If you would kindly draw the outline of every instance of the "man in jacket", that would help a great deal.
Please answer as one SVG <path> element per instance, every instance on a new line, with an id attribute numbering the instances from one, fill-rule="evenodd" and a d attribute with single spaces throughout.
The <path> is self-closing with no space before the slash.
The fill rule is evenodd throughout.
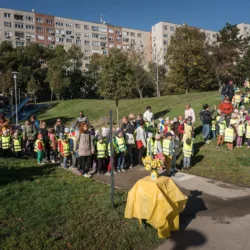
<path id="1" fill-rule="evenodd" d="M 228 90 L 227 95 L 230 99 L 231 102 L 235 94 L 234 86 L 233 81 L 229 81 L 229 85 L 228 83 L 227 88 Z"/>
<path id="2" fill-rule="evenodd" d="M 225 83 L 224 83 L 222 87 L 221 93 L 222 101 L 223 103 L 225 96 L 227 96 L 228 90 L 228 89 Z"/>
<path id="3" fill-rule="evenodd" d="M 28 120 L 28 121 L 25 122 L 23 133 L 23 140 L 25 144 L 25 149 L 28 151 L 33 152 L 34 148 L 34 143 L 36 139 L 37 134 L 37 130 L 35 125 Z"/>

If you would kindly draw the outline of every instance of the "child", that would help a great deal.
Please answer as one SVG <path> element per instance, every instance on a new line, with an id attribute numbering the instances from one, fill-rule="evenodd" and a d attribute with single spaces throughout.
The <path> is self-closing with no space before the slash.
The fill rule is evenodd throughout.
<path id="1" fill-rule="evenodd" d="M 165 120 L 164 130 L 164 134 L 170 133 L 168 132 L 171 130 L 171 126 L 169 117 L 168 116 Z"/>
<path id="2" fill-rule="evenodd" d="M 246 134 L 247 148 L 250 148 L 250 119 L 248 122 L 247 120 L 246 129 Z"/>
<path id="3" fill-rule="evenodd" d="M 76 155 L 74 151 L 74 146 L 76 138 L 76 134 L 73 127 L 70 130 L 70 132 L 68 136 L 68 138 L 70 149 L 70 155 L 71 153 L 70 160 L 70 168 L 77 168 L 76 159 Z"/>
<path id="4" fill-rule="evenodd" d="M 247 94 L 245 95 L 244 96 L 244 104 L 248 104 L 249 102 L 249 98 Z"/>
<path id="5" fill-rule="evenodd" d="M 55 129 L 50 129 L 49 132 L 50 145 L 50 150 L 52 161 L 52 163 L 55 163 L 57 160 L 57 154 L 58 156 L 57 147 L 57 140 L 55 132 Z"/>
<path id="6" fill-rule="evenodd" d="M 191 157 L 193 154 L 193 143 L 191 139 L 189 137 L 185 142 L 184 140 L 183 151 L 184 158 L 183 161 L 183 169 L 187 169 L 188 170 L 190 168 L 191 164 Z"/>
<path id="7" fill-rule="evenodd" d="M 242 119 L 237 127 L 237 147 L 242 147 L 243 136 L 245 132 L 245 128 L 244 127 Z"/>
<path id="8" fill-rule="evenodd" d="M 21 141 L 19 137 L 19 133 L 18 131 L 19 130 L 15 131 L 14 136 L 12 142 L 12 149 L 14 153 L 16 158 L 21 158 L 22 156 L 22 146 Z"/>
<path id="9" fill-rule="evenodd" d="M 66 128 L 65 127 L 64 132 L 66 139 L 65 137 L 66 141 L 69 137 L 70 132 L 69 128 Z"/>
<path id="10" fill-rule="evenodd" d="M 124 139 L 122 131 L 119 129 L 118 129 L 115 134 L 116 134 L 115 141 L 116 139 L 116 143 L 118 146 L 119 153 L 117 155 L 117 172 L 126 172 L 126 170 L 124 168 L 125 159 L 126 149 L 125 139 Z"/>
<path id="11" fill-rule="evenodd" d="M 5 157 L 10 157 L 11 151 L 11 139 L 9 135 L 8 134 L 7 130 L 4 128 L 3 128 L 1 141 L 2 147 L 2 156 Z"/>
<path id="12" fill-rule="evenodd" d="M 217 147 L 222 146 L 224 142 L 225 136 L 226 122 L 224 116 L 221 116 L 218 120 L 217 127 L 216 125 L 217 129 L 218 138 L 217 141 Z"/>
<path id="13" fill-rule="evenodd" d="M 211 126 L 212 137 L 213 139 L 216 138 L 216 120 L 214 119 L 212 119 L 212 128 Z"/>
<path id="14" fill-rule="evenodd" d="M 240 110 L 239 114 L 241 119 L 245 117 L 243 115 L 245 111 L 245 107 L 243 104 L 241 107 L 240 105 Z"/>
<path id="15" fill-rule="evenodd" d="M 233 150 L 234 142 L 234 135 L 235 137 L 234 129 L 234 125 L 231 124 L 227 129 L 226 127 L 225 134 L 225 142 L 227 142 L 227 144 L 228 150 L 232 151 Z"/>
<path id="16" fill-rule="evenodd" d="M 172 142 L 171 144 L 172 139 L 172 135 L 171 133 L 167 133 L 165 136 L 165 139 L 163 141 L 163 153 L 165 157 L 165 165 L 167 174 L 170 174 L 171 163 L 172 159 L 172 153 L 174 149 L 173 146 Z"/>
<path id="17" fill-rule="evenodd" d="M 164 120 L 161 118 L 159 118 L 158 131 L 159 133 L 163 133 L 164 129 Z"/>
<path id="18" fill-rule="evenodd" d="M 178 131 L 179 133 L 179 140 L 181 143 L 183 139 L 184 129 L 183 117 L 181 116 L 178 117 L 179 123 Z"/>
<path id="19" fill-rule="evenodd" d="M 238 108 L 242 100 L 241 96 L 241 92 L 238 90 L 237 90 L 234 97 L 233 96 L 234 106 L 236 108 Z"/>
<path id="20" fill-rule="evenodd" d="M 193 133 L 193 127 L 192 118 L 193 117 L 189 116 L 184 124 L 184 129 L 183 142 L 185 142 L 188 138 L 191 139 L 192 139 Z"/>
<path id="21" fill-rule="evenodd" d="M 106 143 L 104 141 L 102 136 L 99 136 L 97 144 L 97 155 L 98 165 L 98 169 L 97 174 L 100 175 L 101 175 L 103 170 L 104 170 L 106 163 Z"/>
<path id="22" fill-rule="evenodd" d="M 44 165 L 45 163 L 43 162 L 44 152 L 44 145 L 43 138 L 42 134 L 38 134 L 38 138 L 35 143 L 35 148 L 34 150 L 37 154 L 37 159 L 38 165 Z"/>
<path id="23" fill-rule="evenodd" d="M 152 137 L 153 139 L 153 133 L 148 133 L 147 144 L 147 156 L 150 155 L 151 157 L 152 158 L 153 158 L 154 152 L 154 143 Z"/>
<path id="24" fill-rule="evenodd" d="M 59 149 L 60 154 L 62 163 L 61 166 L 66 169 L 67 168 L 67 164 L 68 158 L 70 155 L 70 151 L 69 142 L 65 135 L 63 134 L 58 135 L 60 136 L 60 140 Z"/>

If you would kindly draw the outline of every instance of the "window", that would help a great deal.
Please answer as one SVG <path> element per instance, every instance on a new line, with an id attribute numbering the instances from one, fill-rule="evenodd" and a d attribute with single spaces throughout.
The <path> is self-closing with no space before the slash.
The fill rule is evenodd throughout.
<path id="1" fill-rule="evenodd" d="M 130 36 L 135 37 L 135 33 L 133 31 L 132 33 L 131 31 Z"/>
<path id="2" fill-rule="evenodd" d="M 85 66 L 87 68 L 89 68 L 90 64 L 86 63 Z"/>
<path id="3" fill-rule="evenodd" d="M 116 37 L 116 41 L 119 42 L 123 41 L 122 40 L 121 37 Z"/>
<path id="4" fill-rule="evenodd" d="M 39 41 L 40 40 L 44 40 L 44 36 L 38 36 Z"/>
<path id="5" fill-rule="evenodd" d="M 137 36 L 138 38 L 142 38 L 142 34 L 140 33 L 138 33 Z"/>
<path id="6" fill-rule="evenodd" d="M 92 31 L 98 31 L 100 29 L 96 26 L 92 26 Z"/>
<path id="7" fill-rule="evenodd" d="M 99 31 L 102 32 L 107 32 L 107 29 L 105 28 L 99 28 Z"/>
<path id="8" fill-rule="evenodd" d="M 10 32 L 5 32 L 5 36 L 6 38 L 10 38 L 12 35 L 12 33 Z"/>
<path id="9" fill-rule="evenodd" d="M 64 38 L 58 37 L 60 38 L 56 38 L 56 41 L 59 42 L 64 42 Z"/>
<path id="10" fill-rule="evenodd" d="M 131 39 L 131 44 L 135 44 L 135 39 Z"/>
<path id="11" fill-rule="evenodd" d="M 71 27 L 74 26 L 70 23 L 66 23 L 65 26 L 67 27 Z"/>
<path id="12" fill-rule="evenodd" d="M 107 43 L 105 42 L 100 42 L 100 46 L 103 48 L 105 48 L 107 45 Z"/>
<path id="13" fill-rule="evenodd" d="M 7 27 L 12 27 L 11 24 L 11 22 L 4 22 L 4 26 Z"/>
<path id="14" fill-rule="evenodd" d="M 168 45 L 168 41 L 164 40 L 164 45 Z"/>
<path id="15" fill-rule="evenodd" d="M 114 41 L 114 38 L 113 37 L 109 37 L 109 41 Z"/>
<path id="16" fill-rule="evenodd" d="M 170 31 L 175 31 L 175 29 L 172 25 L 170 28 Z"/>
<path id="17" fill-rule="evenodd" d="M 82 43 L 83 42 L 79 39 L 76 39 L 76 43 L 77 45 L 81 45 Z"/>
<path id="18" fill-rule="evenodd" d="M 129 32 L 124 32 L 123 30 L 123 36 L 129 36 Z"/>
<path id="19" fill-rule="evenodd" d="M 47 41 L 52 41 L 54 39 L 51 37 L 46 38 L 49 40 Z"/>
<path id="20" fill-rule="evenodd" d="M 117 30 L 116 29 L 116 34 L 119 35 L 121 35 L 121 31 Z"/>
<path id="21" fill-rule="evenodd" d="M 75 28 L 80 29 L 81 28 L 81 24 L 77 24 L 76 22 L 75 27 Z"/>
<path id="22" fill-rule="evenodd" d="M 14 19 L 19 20 L 23 20 L 23 15 L 14 14 Z"/>
<path id="23" fill-rule="evenodd" d="M 63 22 L 57 21 L 56 24 L 56 26 L 63 26 Z"/>
<path id="24" fill-rule="evenodd" d="M 107 55 L 109 53 L 106 51 L 102 51 L 103 56 L 104 55 Z"/>
<path id="25" fill-rule="evenodd" d="M 163 36 L 164 38 L 168 38 L 168 34 L 164 34 Z"/>
<path id="26" fill-rule="evenodd" d="M 84 37 L 86 38 L 90 38 L 90 34 L 88 33 L 84 33 Z"/>
<path id="27" fill-rule="evenodd" d="M 32 25 L 26 25 L 26 29 L 33 30 L 34 30 L 34 26 Z"/>
<path id="28" fill-rule="evenodd" d="M 66 42 L 68 43 L 72 43 L 72 39 L 68 39 L 67 37 Z"/>
<path id="29" fill-rule="evenodd" d="M 168 30 L 168 26 L 167 25 L 163 25 L 163 30 Z"/>
<path id="30" fill-rule="evenodd" d="M 75 35 L 78 37 L 82 36 L 81 35 L 81 33 L 77 33 L 76 31 Z"/>
<path id="31" fill-rule="evenodd" d="M 53 24 L 53 20 L 51 19 L 47 19 L 46 22 L 47 20 L 47 24 Z"/>
<path id="32" fill-rule="evenodd" d="M 127 38 L 123 37 L 123 42 L 129 43 L 127 42 L 129 42 L 129 38 Z"/>
<path id="33" fill-rule="evenodd" d="M 24 42 L 22 41 L 16 41 L 16 45 L 17 47 L 20 46 L 24 46 Z"/>
<path id="34" fill-rule="evenodd" d="M 25 16 L 25 20 L 28 21 L 33 21 L 34 20 L 32 16 Z"/>
<path id="35" fill-rule="evenodd" d="M 89 30 L 89 25 L 84 25 L 84 29 L 87 30 Z"/>
<path id="36" fill-rule="evenodd" d="M 72 35 L 72 31 L 66 31 L 66 35 Z"/>
<path id="37" fill-rule="evenodd" d="M 17 23 L 15 23 L 15 28 L 19 29 L 23 29 L 23 24 Z"/>
<path id="38" fill-rule="evenodd" d="M 88 61 L 92 58 L 90 56 L 86 56 L 85 55 L 84 60 L 88 60 Z"/>
<path id="39" fill-rule="evenodd" d="M 64 30 L 56 30 L 56 34 L 64 34 L 65 33 Z"/>
<path id="40" fill-rule="evenodd" d="M 90 45 L 90 41 L 86 41 L 85 39 L 84 44 L 88 46 Z"/>
<path id="41" fill-rule="evenodd" d="M 37 31 L 42 32 L 44 32 L 44 27 L 37 26 Z"/>
<path id="42" fill-rule="evenodd" d="M 85 53 L 89 54 L 90 52 L 90 50 L 89 49 L 85 49 Z"/>
<path id="43" fill-rule="evenodd" d="M 248 29 L 247 27 L 244 27 L 244 28 L 245 33 Z"/>
<path id="44" fill-rule="evenodd" d="M 109 33 L 114 33 L 113 29 L 109 29 Z"/>
<path id="45" fill-rule="evenodd" d="M 43 18 L 39 17 L 35 19 L 37 20 L 36 21 L 40 23 L 43 23 Z"/>
<path id="46" fill-rule="evenodd" d="M 94 41 L 93 40 L 92 45 L 96 47 L 100 46 L 100 43 L 98 41 Z"/>
<path id="47" fill-rule="evenodd" d="M 47 32 L 51 34 L 55 33 L 54 29 L 52 28 L 47 28 Z"/>
<path id="48" fill-rule="evenodd" d="M 98 39 L 99 38 L 99 34 L 95 33 L 92 33 L 92 38 L 94 38 Z"/>
<path id="49" fill-rule="evenodd" d="M 53 44 L 49 44 L 48 47 L 49 48 L 54 49 L 54 45 Z"/>
<path id="50" fill-rule="evenodd" d="M 103 35 L 100 35 L 99 39 L 100 38 L 102 40 L 107 40 L 107 37 Z"/>
<path id="51" fill-rule="evenodd" d="M 11 14 L 9 13 L 4 13 L 4 17 L 6 18 L 10 18 L 11 16 Z"/>

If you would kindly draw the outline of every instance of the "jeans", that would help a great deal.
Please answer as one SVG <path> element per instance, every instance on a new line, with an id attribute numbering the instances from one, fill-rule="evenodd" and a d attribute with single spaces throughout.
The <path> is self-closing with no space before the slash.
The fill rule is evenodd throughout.
<path id="1" fill-rule="evenodd" d="M 183 162 L 183 168 L 189 168 L 191 163 L 191 158 L 189 157 L 184 157 Z"/>
<path id="2" fill-rule="evenodd" d="M 67 163 L 68 157 L 66 156 L 64 156 L 62 160 L 63 160 L 63 167 L 66 168 L 67 168 Z"/>
<path id="3" fill-rule="evenodd" d="M 80 163 L 80 167 L 82 171 L 83 175 L 89 172 L 89 171 L 91 164 L 91 155 L 89 156 L 80 156 L 79 159 Z M 87 167 L 86 165 L 87 162 Z"/>
<path id="4" fill-rule="evenodd" d="M 124 169 L 125 157 L 125 156 L 124 152 L 121 152 L 117 154 L 117 169 L 122 170 L 120 169 Z"/>
<path id="5" fill-rule="evenodd" d="M 212 138 L 216 138 L 216 130 L 212 130 Z"/>
<path id="6" fill-rule="evenodd" d="M 203 129 L 202 130 L 205 143 L 208 139 L 210 132 L 210 124 L 203 124 Z"/>
<path id="7" fill-rule="evenodd" d="M 71 154 L 71 160 L 70 158 L 71 163 L 71 167 L 76 168 L 76 164 L 77 166 L 76 161 L 76 154 L 74 153 Z"/>

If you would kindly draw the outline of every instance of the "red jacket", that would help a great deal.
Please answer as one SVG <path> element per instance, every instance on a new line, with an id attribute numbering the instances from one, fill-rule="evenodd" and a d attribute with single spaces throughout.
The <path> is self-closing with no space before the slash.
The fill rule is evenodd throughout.
<path id="1" fill-rule="evenodd" d="M 226 114 L 227 115 L 232 113 L 234 108 L 233 109 L 233 105 L 229 102 L 224 102 L 220 104 L 219 109 L 220 110 L 222 114 Z"/>
<path id="2" fill-rule="evenodd" d="M 184 132 L 184 123 L 181 123 L 178 128 L 178 130 L 179 134 L 183 134 Z"/>

